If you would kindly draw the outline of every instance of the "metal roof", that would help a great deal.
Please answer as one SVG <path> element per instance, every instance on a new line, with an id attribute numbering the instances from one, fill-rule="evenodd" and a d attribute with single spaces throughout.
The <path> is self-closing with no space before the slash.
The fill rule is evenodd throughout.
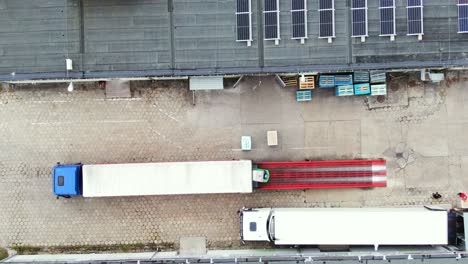
<path id="1" fill-rule="evenodd" d="M 329 44 L 326 39 L 319 39 L 319 27 L 318 0 L 307 0 L 307 39 L 304 44 L 292 38 L 291 1 L 279 1 L 281 40 L 278 45 L 271 41 L 264 41 L 262 0 L 252 0 L 252 26 L 253 40 L 249 48 L 245 42 L 236 42 L 236 0 L 166 0 L 125 1 L 121 0 L 94 1 L 80 0 L 36 0 L 14 1 L 0 0 L 0 80 L 23 80 L 40 79 L 169 76 L 241 74 L 317 71 L 348 71 L 356 69 L 373 69 L 450 67 L 467 66 L 468 34 L 458 34 L 456 1 L 424 0 L 424 38 L 420 41 L 413 36 L 407 36 L 407 14 L 406 1 L 396 1 L 396 36 L 394 41 L 380 35 L 380 21 L 378 1 L 368 1 L 368 37 L 364 43 L 358 38 L 352 38 L 350 1 L 335 1 L 336 38 Z M 73 59 L 73 70 L 67 73 L 65 67 L 65 58 Z"/>

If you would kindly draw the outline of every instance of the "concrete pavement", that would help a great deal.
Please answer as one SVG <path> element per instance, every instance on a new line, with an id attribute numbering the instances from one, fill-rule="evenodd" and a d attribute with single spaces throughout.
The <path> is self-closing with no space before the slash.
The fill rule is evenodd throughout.
<path id="1" fill-rule="evenodd" d="M 240 247 L 237 209 L 243 207 L 390 206 L 456 202 L 456 193 L 467 187 L 468 157 L 465 136 L 468 126 L 468 74 L 464 72 L 449 72 L 447 81 L 437 85 L 417 82 L 417 74 L 394 74 L 387 99 L 382 102 L 366 97 L 335 97 L 332 90 L 315 90 L 313 102 L 299 103 L 295 101 L 295 90 L 278 86 L 272 77 L 247 77 L 238 87 L 218 91 L 196 92 L 194 106 L 185 82 L 131 82 L 133 97 L 129 99 L 105 99 L 104 90 L 97 87 L 75 85 L 74 93 L 67 93 L 65 85 L 20 86 L 1 90 L 0 96 L 0 246 L 10 246 L 14 244 L 39 246 L 116 244 L 125 243 L 167 243 L 176 247 L 180 237 L 206 237 L 209 247 Z M 65 163 L 142 162 L 157 161 L 220 160 L 233 158 L 260 160 L 345 159 L 352 158 L 385 158 L 388 162 L 388 187 L 369 190 L 356 189 L 291 191 L 263 191 L 242 195 L 197 195 L 88 199 L 55 199 L 51 186 L 51 167 L 58 161 Z M 253 150 L 245 153 L 240 150 L 240 135 L 252 135 Z M 266 130 L 278 130 L 279 142 L 278 147 L 267 147 Z M 439 201 L 431 200 L 431 193 L 437 191 L 444 197 Z"/>

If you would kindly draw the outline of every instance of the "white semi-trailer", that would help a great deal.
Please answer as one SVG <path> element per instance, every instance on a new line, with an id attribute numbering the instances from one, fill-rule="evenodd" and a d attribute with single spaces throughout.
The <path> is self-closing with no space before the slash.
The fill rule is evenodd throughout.
<path id="1" fill-rule="evenodd" d="M 268 171 L 252 167 L 252 162 L 248 160 L 230 160 L 226 161 L 179 162 L 137 163 L 109 164 L 89 164 L 58 165 L 53 168 L 54 192 L 57 196 L 69 197 L 73 196 L 94 197 L 132 196 L 153 195 L 196 194 L 229 193 L 251 193 L 253 189 L 253 182 L 264 182 L 268 180 Z"/>
<path id="2" fill-rule="evenodd" d="M 264 208 L 242 209 L 240 214 L 241 224 L 241 238 L 245 241 L 269 241 L 277 245 L 374 245 L 376 249 L 381 245 L 446 245 L 448 241 L 448 211 L 435 211 L 423 207 L 421 208 Z"/>

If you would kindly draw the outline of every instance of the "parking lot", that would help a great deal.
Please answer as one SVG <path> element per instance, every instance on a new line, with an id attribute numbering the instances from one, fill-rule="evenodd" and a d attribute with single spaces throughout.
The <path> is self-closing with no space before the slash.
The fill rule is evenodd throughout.
<path id="1" fill-rule="evenodd" d="M 152 243 L 177 246 L 180 236 L 206 236 L 209 247 L 236 247 L 240 245 L 237 211 L 243 207 L 344 207 L 415 205 L 434 203 L 456 204 L 456 194 L 468 186 L 468 148 L 465 141 L 468 128 L 468 73 L 461 71 L 446 72 L 445 80 L 440 84 L 422 83 L 418 73 L 391 73 L 387 98 L 377 98 L 362 96 L 335 98 L 333 90 L 315 89 L 312 102 L 295 102 L 295 90 L 278 86 L 273 77 L 247 76 L 238 87 L 217 91 L 190 92 L 185 81 L 132 82 L 132 99 L 106 99 L 104 90 L 93 84 L 75 85 L 75 91 L 67 93 L 66 84 L 26 85 L 3 88 L 0 93 L 0 245 L 59 246 Z M 259 191 L 252 194 L 161 196 L 157 197 L 57 199 L 52 193 L 51 168 L 56 163 L 91 163 L 247 159 L 264 161 L 319 159 L 357 159 L 361 158 L 385 158 L 388 163 L 388 187 L 368 190 L 351 189 L 291 191 Z M 267 147 L 266 130 L 278 130 L 279 147 Z M 240 150 L 240 139 L 243 134 L 252 136 L 253 149 L 247 153 Z M 442 200 L 433 200 L 430 195 L 436 191 L 442 194 Z"/>

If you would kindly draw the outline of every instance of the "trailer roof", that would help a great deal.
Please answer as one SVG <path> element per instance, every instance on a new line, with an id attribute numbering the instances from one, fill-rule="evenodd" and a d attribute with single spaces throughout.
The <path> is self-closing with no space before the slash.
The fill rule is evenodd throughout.
<path id="1" fill-rule="evenodd" d="M 236 161 L 181 162 L 145 163 L 86 165 L 83 166 L 83 197 L 92 197 L 129 196 L 152 195 L 189 194 L 232 193 L 248 193 L 252 192 L 252 165 L 250 160 L 239 160 Z"/>
<path id="2" fill-rule="evenodd" d="M 447 244 L 447 211 L 434 211 L 423 208 L 320 208 L 282 209 L 274 209 L 274 230 L 275 244 L 280 245 L 384 245 L 440 245 Z"/>

